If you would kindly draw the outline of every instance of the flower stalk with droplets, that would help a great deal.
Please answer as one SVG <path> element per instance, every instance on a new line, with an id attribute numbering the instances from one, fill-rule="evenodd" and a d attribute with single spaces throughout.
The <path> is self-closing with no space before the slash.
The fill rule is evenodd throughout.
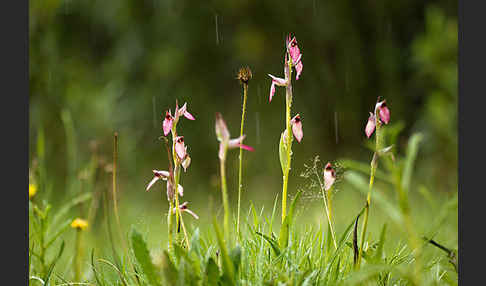
<path id="1" fill-rule="evenodd" d="M 246 112 L 246 107 L 248 87 L 248 83 L 252 77 L 252 73 L 249 67 L 244 67 L 239 70 L 237 78 L 243 86 L 243 96 L 242 111 L 240 131 L 240 137 L 243 136 L 245 116 Z M 243 149 L 240 145 L 239 152 L 239 162 L 238 185 L 238 198 L 237 221 L 237 233 L 239 238 L 240 230 L 240 216 L 241 198 L 241 194 L 243 186 L 242 179 L 242 167 L 243 153 Z"/>
<path id="2" fill-rule="evenodd" d="M 390 120 L 390 111 L 386 104 L 386 100 L 378 101 L 375 106 L 373 114 L 371 112 L 365 127 L 365 133 L 368 139 L 375 132 L 375 151 L 374 151 L 371 163 L 370 176 L 369 186 L 365 208 L 365 212 L 363 221 L 363 225 L 361 233 L 360 241 L 361 241 L 359 249 L 357 263 L 356 265 L 358 269 L 360 266 L 365 239 L 367 228 L 369 213 L 369 209 L 371 201 L 371 192 L 373 187 L 375 175 L 378 163 L 378 158 L 380 154 L 380 150 L 383 150 L 383 134 L 381 128 L 383 124 L 388 124 Z"/>
<path id="3" fill-rule="evenodd" d="M 286 127 L 281 136 L 279 148 L 279 153 L 283 176 L 282 203 L 282 222 L 284 221 L 286 214 L 286 207 L 288 183 L 289 174 L 291 166 L 292 144 L 292 135 L 288 136 L 291 131 L 299 143 L 302 141 L 303 135 L 301 118 L 298 114 L 293 118 L 291 120 L 292 92 L 292 68 L 294 67 L 296 71 L 296 80 L 298 80 L 303 70 L 302 54 L 295 38 L 288 34 L 286 41 L 286 51 L 284 61 L 284 78 L 279 78 L 269 74 L 269 75 L 272 80 L 269 99 L 270 103 L 276 91 L 276 86 L 286 87 Z"/>
<path id="4" fill-rule="evenodd" d="M 242 144 L 242 142 L 245 137 L 245 134 L 239 137 L 234 139 L 230 139 L 230 134 L 222 115 L 218 112 L 216 113 L 215 130 L 219 143 L 220 141 L 218 155 L 220 162 L 221 186 L 223 200 L 224 216 L 223 228 L 224 232 L 224 237 L 228 242 L 229 236 L 229 219 L 230 215 L 226 181 L 225 169 L 226 155 L 228 149 L 240 148 L 246 150 L 251 151 L 255 150 L 252 147 Z"/>

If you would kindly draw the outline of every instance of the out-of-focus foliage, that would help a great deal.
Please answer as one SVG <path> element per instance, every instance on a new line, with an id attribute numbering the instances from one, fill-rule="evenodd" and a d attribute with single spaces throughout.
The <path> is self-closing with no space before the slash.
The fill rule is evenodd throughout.
<path id="1" fill-rule="evenodd" d="M 232 133 L 238 134 L 242 89 L 235 77 L 238 69 L 246 64 L 252 69 L 253 77 L 249 85 L 245 142 L 257 149 L 254 153 L 245 153 L 245 197 L 262 196 L 273 199 L 281 186 L 277 144 L 284 125 L 284 92 L 278 89 L 272 104 L 267 103 L 270 83 L 267 73 L 283 75 L 284 36 L 289 32 L 295 33 L 303 53 L 304 70 L 299 81 L 295 82 L 293 110 L 303 117 L 304 138 L 301 144 L 294 144 L 293 171 L 288 187 L 293 194 L 300 182 L 298 176 L 305 162 L 318 154 L 325 161 L 345 157 L 367 161 L 371 155 L 365 147 L 364 126 L 378 96 L 385 97 L 391 110 L 392 122 L 405 124 L 399 142 L 404 142 L 412 128 L 419 129 L 426 137 L 419 167 L 424 175 L 441 181 L 445 176 L 456 182 L 457 158 L 456 111 L 457 99 L 457 3 L 453 1 L 371 1 L 210 1 L 129 0 L 111 1 L 51 0 L 31 1 L 29 6 L 30 152 L 33 170 L 39 158 L 36 147 L 39 130 L 43 130 L 46 167 L 55 199 L 87 187 L 83 183 L 68 184 L 67 176 L 83 178 L 83 170 L 91 170 L 95 159 L 102 168 L 96 177 L 96 188 L 108 188 L 110 164 L 113 132 L 119 132 L 120 146 L 118 173 L 121 196 L 140 197 L 153 169 L 167 169 L 167 160 L 162 141 L 156 140 L 162 134 L 161 121 L 165 110 L 174 107 L 176 98 L 181 103 L 187 101 L 189 110 L 198 119 L 194 122 L 184 121 L 180 127 L 193 161 L 183 182 L 187 196 L 220 200 L 217 185 L 217 143 L 214 132 L 214 113 L 221 111 Z M 236 191 L 237 154 L 228 159 L 228 188 Z M 144 204 L 161 195 L 157 191 L 144 196 Z M 453 183 L 446 190 L 456 189 Z"/>
<path id="2" fill-rule="evenodd" d="M 417 127 L 428 131 L 426 142 L 424 146 L 427 157 L 423 162 L 426 166 L 425 171 L 432 180 L 432 184 L 439 187 L 443 190 L 449 190 L 457 188 L 457 144 L 458 138 L 457 134 L 458 86 L 457 61 L 458 49 L 458 33 L 457 20 L 447 18 L 441 10 L 431 5 L 426 12 L 425 33 L 417 37 L 412 45 L 413 57 L 417 73 L 413 80 L 418 92 L 422 93 L 425 99 L 420 110 L 420 115 Z"/>

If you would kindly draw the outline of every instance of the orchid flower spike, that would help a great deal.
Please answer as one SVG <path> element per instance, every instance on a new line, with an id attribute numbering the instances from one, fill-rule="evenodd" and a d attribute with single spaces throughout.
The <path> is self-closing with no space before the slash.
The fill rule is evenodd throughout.
<path id="1" fill-rule="evenodd" d="M 328 162 L 325 167 L 324 170 L 324 187 L 327 192 L 330 188 L 331 188 L 335 181 L 336 177 L 336 173 L 331 164 L 331 163 Z"/>
<path id="2" fill-rule="evenodd" d="M 275 86 L 287 86 L 290 80 L 289 59 L 290 57 L 292 64 L 292 66 L 295 67 L 296 73 L 296 80 L 298 80 L 303 69 L 303 64 L 301 60 L 302 56 L 300 49 L 297 44 L 297 40 L 289 34 L 286 39 L 286 49 L 284 65 L 284 72 L 285 78 L 281 78 L 268 74 L 272 78 L 272 82 L 270 92 L 269 101 L 270 103 L 275 93 Z"/>
<path id="3" fill-rule="evenodd" d="M 188 202 L 187 201 L 183 203 L 184 204 L 179 205 L 179 208 L 181 212 L 186 212 L 192 215 L 195 219 L 199 219 L 198 215 L 196 214 L 187 207 Z M 176 207 L 174 207 L 172 211 L 173 211 L 174 215 L 176 212 Z"/>
<path id="4" fill-rule="evenodd" d="M 299 143 L 300 143 L 303 137 L 303 135 L 302 122 L 299 114 L 298 114 L 291 119 L 292 130 L 293 134 Z"/>
<path id="5" fill-rule="evenodd" d="M 219 112 L 216 112 L 216 118 L 215 129 L 218 141 L 220 142 L 219 149 L 219 157 L 222 161 L 225 157 L 226 151 L 227 149 L 240 148 L 250 151 L 255 151 L 252 147 L 242 144 L 243 139 L 245 138 L 245 135 L 239 137 L 234 139 L 230 139 L 230 134 L 224 120 Z"/>

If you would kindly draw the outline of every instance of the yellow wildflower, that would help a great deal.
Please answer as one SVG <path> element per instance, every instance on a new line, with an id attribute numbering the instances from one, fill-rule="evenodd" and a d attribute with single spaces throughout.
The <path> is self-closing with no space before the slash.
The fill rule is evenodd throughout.
<path id="1" fill-rule="evenodd" d="M 35 195 L 37 192 L 37 186 L 34 184 L 29 183 L 29 199 L 30 199 L 35 196 Z"/>
<path id="2" fill-rule="evenodd" d="M 88 226 L 88 222 L 85 220 L 80 218 L 75 218 L 71 224 L 71 227 L 79 230 L 83 230 L 87 228 Z"/>

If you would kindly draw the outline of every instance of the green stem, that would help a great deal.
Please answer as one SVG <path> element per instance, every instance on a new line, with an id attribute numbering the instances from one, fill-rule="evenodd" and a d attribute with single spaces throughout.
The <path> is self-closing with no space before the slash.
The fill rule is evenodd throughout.
<path id="1" fill-rule="evenodd" d="M 229 241 L 228 235 L 230 234 L 228 233 L 229 227 L 229 203 L 228 199 L 226 182 L 225 167 L 225 159 L 220 159 L 220 163 L 221 183 L 223 200 L 224 214 L 224 221 L 223 225 L 224 233 L 224 240 Z"/>
<path id="2" fill-rule="evenodd" d="M 328 223 L 335 248 L 336 250 L 337 248 L 337 244 L 334 230 L 332 222 L 331 208 L 330 195 L 329 195 L 333 188 L 333 187 L 326 191 L 324 186 L 321 180 L 321 177 L 316 173 L 321 189 L 323 197 L 324 205 L 326 210 L 326 214 L 328 219 Z"/>
<path id="3" fill-rule="evenodd" d="M 381 150 L 382 140 L 381 126 L 381 122 L 379 121 L 377 113 L 375 109 L 375 123 L 376 127 L 375 136 L 375 151 L 371 163 L 369 187 L 366 204 L 365 213 L 363 221 L 363 225 L 361 235 L 361 240 L 356 267 L 359 269 L 361 262 L 363 249 L 367 228 L 369 213 L 369 209 L 371 201 L 371 194 L 374 182 L 375 175 L 378 163 L 378 150 Z"/>
<path id="4" fill-rule="evenodd" d="M 81 243 L 81 239 L 82 233 L 81 235 L 82 230 L 78 229 L 76 231 L 75 254 L 74 263 L 74 275 L 75 273 L 74 281 L 80 281 L 81 275 L 81 254 L 82 256 L 81 250 L 82 252 Z"/>
<path id="5" fill-rule="evenodd" d="M 174 201 L 169 199 L 169 207 L 167 219 L 168 227 L 168 249 L 170 253 L 173 245 L 172 220 L 172 216 L 173 202 Z"/>
<path id="6" fill-rule="evenodd" d="M 286 87 L 286 133 L 287 131 L 286 149 L 287 163 L 284 170 L 283 175 L 283 180 L 282 203 L 282 224 L 286 216 L 287 193 L 288 185 L 288 181 L 291 163 L 291 155 L 292 139 L 293 139 L 291 127 L 291 116 L 292 94 L 291 76 L 292 70 L 292 65 L 289 61 L 289 72 L 288 83 Z"/>
<path id="7" fill-rule="evenodd" d="M 241 203 L 242 181 L 242 158 L 243 150 L 240 146 L 239 153 L 239 168 L 238 199 L 237 221 L 237 232 L 239 238 L 240 230 L 240 207 Z M 240 133 L 240 137 L 243 136 L 244 123 L 246 110 L 247 92 L 248 86 L 247 82 L 243 84 L 244 90 L 243 100 L 242 113 L 241 122 Z"/>

